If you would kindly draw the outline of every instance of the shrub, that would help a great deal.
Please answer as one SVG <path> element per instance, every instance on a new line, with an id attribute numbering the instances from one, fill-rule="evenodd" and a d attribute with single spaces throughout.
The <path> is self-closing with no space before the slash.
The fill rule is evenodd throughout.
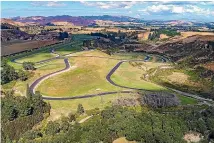
<path id="1" fill-rule="evenodd" d="M 79 104 L 77 109 L 77 113 L 81 115 L 82 114 L 85 112 L 82 104 Z"/>
<path id="2" fill-rule="evenodd" d="M 35 70 L 36 68 L 34 66 L 35 64 L 31 62 L 24 62 L 23 64 L 23 68 L 26 70 Z"/>

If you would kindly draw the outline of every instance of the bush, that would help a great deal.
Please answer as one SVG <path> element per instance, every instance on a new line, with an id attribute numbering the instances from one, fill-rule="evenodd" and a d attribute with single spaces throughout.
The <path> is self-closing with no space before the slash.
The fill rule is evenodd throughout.
<path id="1" fill-rule="evenodd" d="M 34 66 L 35 64 L 31 62 L 24 62 L 23 64 L 23 68 L 26 70 L 35 70 L 36 68 Z"/>
<path id="2" fill-rule="evenodd" d="M 82 104 L 79 104 L 77 109 L 77 113 L 81 115 L 82 114 L 85 112 Z"/>
<path id="3" fill-rule="evenodd" d="M 68 119 L 69 122 L 76 121 L 76 116 L 74 114 L 70 113 L 69 112 Z"/>
<path id="4" fill-rule="evenodd" d="M 25 132 L 22 136 L 22 138 L 30 140 L 32 140 L 36 138 L 42 137 L 42 133 L 38 131 L 28 130 L 30 131 Z"/>
<path id="5" fill-rule="evenodd" d="M 45 129 L 45 134 L 48 135 L 54 135 L 60 132 L 60 124 L 59 123 L 50 121 L 50 123 L 49 121 Z"/>
<path id="6" fill-rule="evenodd" d="M 18 72 L 18 76 L 21 81 L 26 81 L 28 78 L 28 73 L 23 71 L 24 70 L 19 70 Z"/>

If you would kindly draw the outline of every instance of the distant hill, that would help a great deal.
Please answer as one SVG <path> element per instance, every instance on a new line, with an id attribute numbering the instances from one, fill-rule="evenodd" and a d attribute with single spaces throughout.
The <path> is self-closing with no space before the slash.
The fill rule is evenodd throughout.
<path id="1" fill-rule="evenodd" d="M 38 16 L 22 17 L 15 17 L 11 19 L 17 22 L 30 23 L 37 23 L 43 25 L 44 25 L 57 22 L 63 22 L 70 25 L 71 24 L 73 24 L 79 26 L 86 26 L 95 24 L 97 22 L 94 20 L 102 20 L 118 22 L 141 22 L 141 20 L 140 19 L 124 16 L 112 16 L 108 15 L 98 16 L 76 16 L 63 15 L 59 16 L 50 16 L 46 17 L 42 16 Z"/>
<path id="2" fill-rule="evenodd" d="M 142 22 L 142 20 L 141 19 L 125 16 L 116 16 L 105 15 L 101 16 L 80 16 L 83 18 L 93 20 L 103 20 L 107 21 L 122 22 Z"/>
<path id="3" fill-rule="evenodd" d="M 12 20 L 11 19 L 1 18 L 1 24 L 9 24 L 10 25 L 20 27 L 18 26 L 23 26 L 27 25 L 24 23 Z"/>

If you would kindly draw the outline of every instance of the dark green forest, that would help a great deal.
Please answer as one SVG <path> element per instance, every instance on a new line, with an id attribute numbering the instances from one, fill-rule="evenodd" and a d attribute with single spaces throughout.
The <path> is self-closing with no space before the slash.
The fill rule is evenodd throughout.
<path id="1" fill-rule="evenodd" d="M 29 130 L 31 130 L 34 125 L 40 122 L 44 119 L 46 113 L 46 116 L 49 116 L 50 110 L 50 105 L 43 101 L 41 95 L 38 93 L 32 96 L 29 91 L 28 89 L 27 91 L 27 97 L 19 96 L 15 96 L 14 97 L 13 92 L 7 92 L 1 100 L 1 114 L 2 136 L 1 138 L 3 143 L 12 140 L 18 140 L 22 134 Z"/>
<path id="2" fill-rule="evenodd" d="M 44 130 L 33 130 L 29 131 L 22 135 L 22 137 L 18 142 L 39 143 L 78 143 L 76 142 L 85 143 L 99 143 L 97 142 L 110 143 L 120 137 L 126 137 L 127 140 L 140 142 L 145 143 L 181 143 L 186 141 L 183 138 L 184 134 L 190 131 L 195 131 L 201 133 L 205 138 L 200 142 L 206 143 L 214 141 L 214 107 L 193 108 L 189 107 L 181 110 L 169 109 L 165 109 L 163 108 L 146 112 L 138 112 L 132 108 L 117 106 L 107 107 L 105 110 L 101 111 L 93 109 L 93 118 L 82 124 L 74 123 L 74 119 L 64 118 L 59 121 L 49 122 Z"/>

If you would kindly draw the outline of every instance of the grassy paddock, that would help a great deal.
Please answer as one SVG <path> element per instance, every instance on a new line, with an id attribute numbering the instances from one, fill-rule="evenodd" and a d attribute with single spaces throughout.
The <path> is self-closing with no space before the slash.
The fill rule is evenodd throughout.
<path id="1" fill-rule="evenodd" d="M 3 89 L 5 90 L 9 90 L 14 89 L 17 96 L 18 95 L 25 95 L 26 93 L 26 87 L 27 83 L 30 84 L 34 81 L 41 76 L 45 75 L 49 73 L 63 69 L 65 67 L 63 59 L 56 59 L 47 63 L 40 64 L 38 68 L 34 71 L 33 71 L 31 75 L 32 75 L 28 80 L 24 81 L 16 80 L 18 81 L 11 82 L 2 86 Z"/>
<path id="2" fill-rule="evenodd" d="M 108 106 L 112 106 L 112 102 L 119 98 L 123 97 L 124 98 L 130 98 L 134 96 L 137 96 L 137 94 L 136 94 L 118 93 L 117 94 L 113 94 L 104 96 L 101 96 L 89 98 L 84 99 L 66 100 L 60 101 L 48 100 L 44 100 L 49 103 L 50 103 L 51 107 L 52 107 L 51 112 L 51 114 L 49 118 L 54 120 L 58 118 L 63 115 L 63 116 L 67 116 L 70 113 L 76 113 L 76 112 L 78 105 L 78 104 L 82 104 L 85 110 L 90 110 L 95 108 L 99 108 L 101 110 Z"/>
<path id="3" fill-rule="evenodd" d="M 157 65 L 151 65 L 152 63 L 150 64 L 143 62 L 141 66 L 137 66 L 133 67 L 132 65 L 127 62 L 125 63 L 123 63 L 112 76 L 111 79 L 116 83 L 120 85 L 137 88 L 142 88 L 148 90 L 165 90 L 164 88 L 160 86 L 153 83 L 149 82 L 145 80 L 144 79 L 144 74 L 146 74 L 146 69 L 150 69 L 149 68 Z M 150 67 L 145 67 L 148 65 Z"/>
<path id="4" fill-rule="evenodd" d="M 108 83 L 108 82 L 105 78 L 107 74 L 118 61 L 116 60 L 100 58 L 82 57 L 70 57 L 69 59 L 70 63 L 71 61 L 75 64 L 73 66 L 74 68 L 69 71 L 55 76 L 51 78 L 44 81 L 38 88 L 38 89 L 43 95 L 59 97 L 71 96 L 88 94 L 99 93 L 109 91 L 115 91 L 122 90 L 122 89 L 114 86 Z M 86 52 L 81 52 L 77 54 L 87 56 L 91 55 L 98 56 L 108 57 L 108 55 L 104 53 L 97 51 L 90 51 Z"/>

